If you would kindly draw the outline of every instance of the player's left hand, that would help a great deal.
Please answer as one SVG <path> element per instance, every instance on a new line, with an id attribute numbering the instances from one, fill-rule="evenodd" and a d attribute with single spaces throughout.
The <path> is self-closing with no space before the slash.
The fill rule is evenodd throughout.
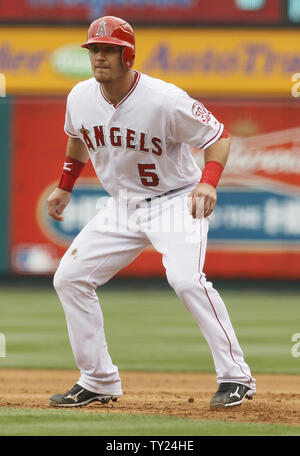
<path id="1" fill-rule="evenodd" d="M 204 216 L 205 217 L 209 216 L 213 212 L 217 199 L 217 193 L 215 188 L 210 185 L 206 183 L 199 183 L 191 193 L 190 193 L 188 201 L 188 206 L 191 214 L 194 219 L 198 219 Z"/>

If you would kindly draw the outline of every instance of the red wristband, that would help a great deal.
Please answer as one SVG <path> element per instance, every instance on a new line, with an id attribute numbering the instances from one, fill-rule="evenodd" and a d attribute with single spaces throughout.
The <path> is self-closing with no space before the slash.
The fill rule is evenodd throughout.
<path id="1" fill-rule="evenodd" d="M 224 126 L 223 131 L 219 139 L 224 138 L 228 138 L 230 136 L 228 132 L 225 128 Z"/>
<path id="2" fill-rule="evenodd" d="M 76 179 L 78 178 L 81 172 L 85 165 L 86 164 L 73 158 L 67 157 L 66 156 L 66 160 L 64 163 L 63 169 L 58 186 L 58 188 L 59 188 L 66 191 L 72 192 Z"/>
<path id="3" fill-rule="evenodd" d="M 223 170 L 224 169 L 221 163 L 214 161 L 208 161 L 206 164 L 201 177 L 200 183 L 206 183 L 216 188 L 217 186 Z"/>

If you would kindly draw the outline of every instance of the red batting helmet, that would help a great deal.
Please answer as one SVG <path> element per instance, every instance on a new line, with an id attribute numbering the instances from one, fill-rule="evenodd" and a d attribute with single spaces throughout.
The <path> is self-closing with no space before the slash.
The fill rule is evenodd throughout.
<path id="1" fill-rule="evenodd" d="M 124 65 L 129 68 L 133 65 L 135 54 L 135 39 L 132 27 L 124 20 L 113 16 L 107 16 L 100 18 L 91 23 L 89 29 L 86 43 L 82 44 L 81 47 L 85 48 L 89 48 L 89 45 L 96 43 L 104 43 L 118 45 L 123 47 L 122 54 L 122 60 Z"/>

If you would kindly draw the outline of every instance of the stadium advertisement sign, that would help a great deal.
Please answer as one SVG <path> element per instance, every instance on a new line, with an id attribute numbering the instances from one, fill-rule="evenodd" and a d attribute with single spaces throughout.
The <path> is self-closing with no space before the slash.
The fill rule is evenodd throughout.
<path id="1" fill-rule="evenodd" d="M 230 158 L 220 183 L 217 206 L 210 220 L 208 251 L 205 270 L 208 275 L 217 277 L 300 278 L 300 128 L 297 123 L 299 109 L 296 104 L 268 105 L 249 103 L 243 107 L 248 114 L 248 128 L 254 128 L 250 117 L 255 118 L 259 133 L 246 137 L 238 136 L 233 128 L 245 128 L 241 114 L 242 108 L 233 102 L 226 105 L 211 102 L 208 107 L 232 129 L 233 138 Z M 56 184 L 64 158 L 66 138 L 62 128 L 65 106 L 65 98 L 36 99 L 20 99 L 14 107 L 14 141 L 15 147 L 12 164 L 11 257 L 12 270 L 19 273 L 52 273 L 71 241 L 85 224 L 95 215 L 109 196 L 98 183 L 91 165 L 86 166 L 76 186 L 63 223 L 55 222 L 47 216 L 46 199 Z M 160 255 L 149 246 L 140 257 L 119 274 L 145 276 L 163 276 L 164 272 Z M 203 152 L 194 149 L 196 159 L 202 168 Z M 31 169 L 26 166 L 29 154 L 35 166 Z M 271 117 L 275 130 L 270 131 L 267 119 Z M 56 134 L 48 134 L 45 142 L 45 131 L 49 131 L 49 124 Z"/>
<path id="2" fill-rule="evenodd" d="M 254 6 L 243 8 L 234 0 L 227 0 L 223 2 L 215 0 L 96 0 L 3 0 L 0 3 L 0 19 L 5 20 L 39 22 L 77 22 L 89 21 L 105 15 L 112 15 L 121 17 L 129 21 L 138 21 L 151 23 L 164 21 L 172 23 L 176 21 L 182 23 L 216 21 L 225 22 L 235 20 L 240 23 L 253 22 L 275 23 L 279 21 L 281 16 L 281 0 L 265 0 L 260 7 Z"/>
<path id="3" fill-rule="evenodd" d="M 268 246 L 275 250 L 284 244 L 287 249 L 300 247 L 300 127 L 261 135 L 247 139 L 233 138 L 230 158 L 223 176 L 217 206 L 211 218 L 210 229 L 210 245 L 228 244 L 243 248 L 245 243 L 257 248 L 264 248 Z"/>
<path id="4" fill-rule="evenodd" d="M 135 68 L 140 71 L 176 84 L 189 92 L 213 95 L 240 94 L 291 95 L 291 76 L 299 71 L 300 53 L 298 43 L 300 39 L 300 30 L 259 30 L 241 29 L 237 30 L 223 29 L 157 29 L 137 28 L 136 33 L 137 46 Z M 87 50 L 80 49 L 80 44 L 86 40 L 86 28 L 54 28 L 50 27 L 24 28 L 2 27 L 0 31 L 0 72 L 6 76 L 7 94 L 66 93 L 79 81 L 92 76 Z"/>

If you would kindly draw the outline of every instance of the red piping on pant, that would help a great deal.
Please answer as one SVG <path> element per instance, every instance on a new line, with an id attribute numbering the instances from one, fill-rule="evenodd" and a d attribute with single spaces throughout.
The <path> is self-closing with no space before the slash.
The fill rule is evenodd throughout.
<path id="1" fill-rule="evenodd" d="M 202 217 L 200 220 L 200 241 L 199 262 L 199 267 L 198 272 L 200 276 L 199 281 L 199 282 L 204 289 L 212 309 L 216 318 L 226 337 L 228 341 L 230 349 L 230 354 L 232 359 L 235 364 L 239 366 L 239 367 L 245 376 L 249 377 L 249 386 L 253 380 L 251 376 L 250 376 L 244 372 L 241 366 L 234 358 L 232 352 L 232 347 L 230 339 L 225 329 L 221 323 L 214 306 L 208 293 L 207 288 L 203 285 L 201 281 L 202 277 L 202 271 L 200 271 L 200 266 L 202 250 Z"/>

